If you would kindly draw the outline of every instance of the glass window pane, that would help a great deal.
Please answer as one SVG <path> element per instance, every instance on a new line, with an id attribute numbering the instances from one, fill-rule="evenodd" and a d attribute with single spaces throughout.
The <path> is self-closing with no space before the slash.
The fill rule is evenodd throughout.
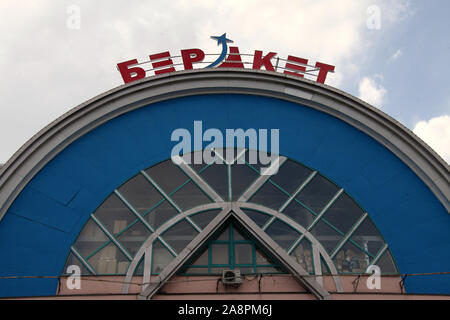
<path id="1" fill-rule="evenodd" d="M 209 264 L 208 259 L 208 248 L 206 248 L 202 254 L 196 258 L 192 265 L 199 266 L 199 265 L 206 266 Z"/>
<path id="2" fill-rule="evenodd" d="M 83 228 L 74 245 L 74 247 L 77 251 L 84 258 L 88 257 L 92 253 L 106 242 L 110 240 L 97 225 L 93 220 L 89 219 Z"/>
<path id="3" fill-rule="evenodd" d="M 249 201 L 255 203 L 257 203 L 266 206 L 275 210 L 278 210 L 288 199 L 290 197 L 270 183 L 268 180 L 251 198 Z"/>
<path id="4" fill-rule="evenodd" d="M 179 254 L 192 240 L 198 233 L 186 220 L 182 220 L 182 221 L 171 227 L 168 231 L 164 232 L 162 236 L 167 243 Z"/>
<path id="5" fill-rule="evenodd" d="M 155 230 L 157 229 L 163 224 L 170 219 L 175 216 L 178 212 L 169 202 L 165 200 L 148 214 L 144 217 L 154 229 Z"/>
<path id="6" fill-rule="evenodd" d="M 218 154 L 228 162 L 231 163 L 236 159 L 236 164 L 239 160 L 239 164 L 244 163 L 246 150 L 245 152 L 244 149 L 240 148 L 227 148 L 223 149 L 216 149 Z M 240 155 L 239 159 L 237 159 L 238 155 Z"/>
<path id="7" fill-rule="evenodd" d="M 221 208 L 216 210 L 212 210 L 199 213 L 189 217 L 202 229 L 204 229 L 217 215 L 217 214 L 221 212 Z"/>
<path id="8" fill-rule="evenodd" d="M 189 153 L 185 155 L 183 155 L 183 159 L 198 173 L 200 171 L 204 170 L 207 165 L 203 159 L 204 159 L 203 156 L 204 151 L 202 149 L 201 151 L 197 151 Z M 195 161 L 195 160 L 198 156 L 202 160 L 200 164 L 196 164 Z"/>
<path id="9" fill-rule="evenodd" d="M 227 241 L 229 240 L 230 228 L 228 225 L 214 240 L 223 241 Z"/>
<path id="10" fill-rule="evenodd" d="M 125 274 L 127 270 L 128 266 L 130 262 L 128 260 L 118 248 L 112 243 L 111 243 L 105 247 L 88 260 L 89 264 L 93 267 L 98 275 L 119 274 Z"/>
<path id="11" fill-rule="evenodd" d="M 278 267 L 257 267 L 256 270 L 257 273 L 260 274 L 274 274 L 283 273 L 283 271 Z"/>
<path id="12" fill-rule="evenodd" d="M 239 164 L 235 163 L 237 164 L 232 165 L 231 169 L 232 173 L 232 187 L 233 201 L 237 201 L 239 198 L 255 180 L 259 177 L 258 173 L 257 173 L 245 164 Z"/>
<path id="13" fill-rule="evenodd" d="M 329 254 L 331 254 L 338 244 L 343 237 L 343 236 L 336 231 L 327 224 L 320 219 L 319 222 L 312 228 L 311 233 L 322 245 L 326 249 Z"/>
<path id="14" fill-rule="evenodd" d="M 291 218 L 296 222 L 305 228 L 306 228 L 311 224 L 315 217 L 314 215 L 294 199 L 283 211 L 283 213 Z"/>
<path id="15" fill-rule="evenodd" d="M 157 184 L 168 194 L 174 191 L 185 182 L 189 179 L 183 172 L 179 167 L 174 164 L 171 159 L 169 159 L 157 165 L 145 170 L 147 174 L 156 181 Z"/>
<path id="16" fill-rule="evenodd" d="M 271 164 L 262 164 L 260 161 L 260 154 L 258 151 L 252 150 L 248 150 L 242 158 L 239 159 L 244 159 L 247 165 L 253 171 L 259 176 L 261 172 L 261 168 L 265 168 L 269 166 Z"/>
<path id="17" fill-rule="evenodd" d="M 218 164 L 214 163 L 199 173 L 202 178 L 221 196 L 224 201 L 228 200 L 228 183 L 227 166 L 222 163 Z"/>
<path id="18" fill-rule="evenodd" d="M 188 268 L 182 273 L 187 274 L 208 274 L 208 268 Z"/>
<path id="19" fill-rule="evenodd" d="M 138 222 L 124 232 L 117 238 L 122 245 L 132 256 L 134 256 L 143 243 L 148 237 L 152 233 L 140 222 Z"/>
<path id="20" fill-rule="evenodd" d="M 215 275 L 222 275 L 224 269 L 229 269 L 229 267 L 223 268 L 225 267 L 213 267 L 215 268 L 211 268 L 210 274 Z"/>
<path id="21" fill-rule="evenodd" d="M 242 209 L 242 211 L 248 215 L 260 228 L 269 220 L 271 216 L 261 213 L 260 212 L 248 209 Z"/>
<path id="22" fill-rule="evenodd" d="M 339 197 L 331 206 L 326 212 L 322 218 L 325 219 L 333 225 L 342 232 L 346 234 L 357 221 L 363 214 L 363 210 L 359 207 L 355 201 L 345 193 L 342 193 Z"/>
<path id="23" fill-rule="evenodd" d="M 171 195 L 171 199 L 184 211 L 192 208 L 199 205 L 204 204 L 212 202 L 211 201 L 208 196 L 206 196 L 194 182 L 191 181 L 185 185 L 175 193 Z"/>
<path id="24" fill-rule="evenodd" d="M 297 199 L 318 214 L 329 202 L 338 191 L 338 187 L 325 178 L 318 174 L 316 174 L 314 178 L 310 181 L 300 193 L 297 197 Z"/>
<path id="25" fill-rule="evenodd" d="M 157 241 L 153 243 L 152 258 L 152 274 L 159 274 L 174 258 L 170 252 L 159 242 L 161 241 Z"/>
<path id="26" fill-rule="evenodd" d="M 136 217 L 114 193 L 95 211 L 95 215 L 101 222 L 106 228 L 107 230 L 113 234 L 117 234 L 121 231 L 133 221 L 137 220 Z"/>
<path id="27" fill-rule="evenodd" d="M 81 275 L 91 275 L 91 274 L 87 268 L 81 263 L 75 255 L 71 252 L 68 257 L 66 264 L 63 271 L 63 274 L 67 275 L 71 275 L 73 273 L 67 273 L 68 267 L 74 265 L 79 267 L 80 269 Z"/>
<path id="28" fill-rule="evenodd" d="M 291 227 L 285 223 L 277 219 L 276 221 L 272 223 L 266 231 L 267 234 L 284 249 L 287 250 L 300 235 L 300 234 Z"/>
<path id="29" fill-rule="evenodd" d="M 349 241 L 347 241 L 344 245 L 339 251 L 334 258 L 333 261 L 339 273 L 364 273 L 368 265 L 369 257 L 358 248 Z"/>
<path id="30" fill-rule="evenodd" d="M 355 232 L 353 234 L 351 238 L 354 241 L 363 248 L 374 256 L 377 254 L 384 244 L 384 240 L 382 239 L 381 235 L 371 220 L 367 216 L 365 219 Z"/>
<path id="31" fill-rule="evenodd" d="M 212 255 L 212 264 L 229 264 L 229 248 L 228 244 L 213 244 L 211 245 Z"/>
<path id="32" fill-rule="evenodd" d="M 295 258 L 296 262 L 305 269 L 308 273 L 312 274 L 314 273 L 313 262 L 313 257 L 311 244 L 308 240 L 304 239 L 301 242 L 292 253 L 291 256 Z"/>
<path id="33" fill-rule="evenodd" d="M 389 249 L 387 249 L 381 258 L 377 261 L 376 265 L 379 266 L 380 270 L 382 274 L 398 274 L 398 271 L 396 267 Z"/>
<path id="34" fill-rule="evenodd" d="M 254 267 L 238 267 L 234 268 L 240 270 L 241 274 L 241 275 L 246 274 L 254 274 L 255 272 L 255 271 Z"/>
<path id="35" fill-rule="evenodd" d="M 253 171 L 259 175 L 270 167 L 270 166 L 277 157 L 276 153 L 272 156 L 271 152 L 260 151 L 248 150 L 245 155 L 245 162 L 246 160 L 248 166 L 252 168 Z"/>
<path id="36" fill-rule="evenodd" d="M 270 179 L 276 183 L 290 194 L 294 193 L 297 189 L 307 178 L 311 174 L 311 170 L 295 162 L 290 160 L 286 160 L 284 164 L 280 167 L 278 173 Z"/>
<path id="37" fill-rule="evenodd" d="M 247 236 L 246 238 L 237 228 L 233 227 L 233 241 L 240 241 L 247 240 Z"/>
<path id="38" fill-rule="evenodd" d="M 271 265 L 275 263 L 261 250 L 262 249 L 257 248 L 256 249 L 255 251 L 256 255 L 256 265 Z"/>
<path id="39" fill-rule="evenodd" d="M 134 275 L 137 276 L 141 276 L 143 275 L 144 265 L 144 258 L 142 258 L 138 264 L 138 265 L 135 270 Z"/>
<path id="40" fill-rule="evenodd" d="M 235 244 L 235 263 L 238 264 L 253 264 L 252 257 L 252 245 L 250 244 Z"/>
<path id="41" fill-rule="evenodd" d="M 134 208 L 141 214 L 146 212 L 155 205 L 163 198 L 159 192 L 151 185 L 143 175 L 138 174 L 119 188 L 119 191 Z"/>
<path id="42" fill-rule="evenodd" d="M 322 257 L 321 259 L 321 266 L 322 274 L 325 275 L 330 275 L 331 273 L 331 272 L 328 266 L 324 261 Z"/>

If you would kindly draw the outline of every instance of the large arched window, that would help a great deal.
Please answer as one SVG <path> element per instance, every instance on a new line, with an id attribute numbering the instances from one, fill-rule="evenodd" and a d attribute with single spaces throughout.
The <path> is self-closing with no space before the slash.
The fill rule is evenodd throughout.
<path id="1" fill-rule="evenodd" d="M 260 175 L 263 164 L 251 161 L 255 152 L 234 149 L 235 157 L 229 158 L 217 150 L 213 164 L 188 164 L 188 159 L 194 159 L 195 153 L 183 156 L 183 161 L 178 166 L 170 159 L 141 171 L 117 188 L 93 213 L 71 248 L 66 265 L 76 264 L 80 266 L 83 274 L 108 275 L 142 275 L 147 269 L 153 274 L 158 274 L 230 203 L 243 212 L 309 273 L 319 275 L 364 273 L 368 265 L 377 264 L 383 274 L 394 274 L 399 273 L 387 244 L 369 216 L 354 199 L 341 188 L 315 170 L 282 156 L 278 158 L 279 171 L 273 175 Z M 274 272 L 278 273 L 283 271 L 251 240 L 243 238 L 241 248 L 247 247 L 247 260 L 252 262 L 240 264 L 224 253 L 231 244 L 230 239 L 221 244 L 219 240 L 208 241 L 196 257 L 201 260 L 192 260 L 184 272 L 191 274 L 201 269 L 205 274 L 220 273 L 220 269 L 237 265 L 245 269 L 246 273 Z M 222 247 L 222 263 L 214 263 L 210 258 L 218 256 Z M 151 254 L 151 259 L 143 259 L 144 251 Z M 268 263 L 257 264 L 257 258 Z M 239 231 L 230 224 L 230 230 Z M 233 242 L 233 249 L 238 244 Z"/>
<path id="2" fill-rule="evenodd" d="M 243 230 L 238 225 L 236 222 L 231 221 L 223 226 L 203 246 L 196 255 L 193 256 L 181 269 L 179 273 L 183 275 L 195 275 L 199 274 L 206 275 L 210 274 L 215 275 L 221 275 L 224 269 L 239 269 L 242 274 L 268 274 L 285 273 L 282 267 L 276 263 L 264 249 Z"/>

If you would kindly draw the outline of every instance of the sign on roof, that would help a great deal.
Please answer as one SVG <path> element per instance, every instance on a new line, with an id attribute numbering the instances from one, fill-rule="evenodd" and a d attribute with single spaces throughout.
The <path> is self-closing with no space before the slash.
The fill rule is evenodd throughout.
<path id="1" fill-rule="evenodd" d="M 136 59 L 126 61 L 116 64 L 125 84 L 150 76 L 184 70 L 203 68 L 247 68 L 255 70 L 264 70 L 282 73 L 299 77 L 304 77 L 324 84 L 328 73 L 334 72 L 335 66 L 316 61 L 314 65 L 310 65 L 307 59 L 290 55 L 285 59 L 277 57 L 277 52 L 268 52 L 264 53 L 260 50 L 255 50 L 253 54 L 241 54 L 238 47 L 234 46 L 228 46 L 228 43 L 234 43 L 224 34 L 220 36 L 212 36 L 211 38 L 217 41 L 217 45 L 221 47 L 221 54 L 206 54 L 203 50 L 196 48 L 181 50 L 180 56 L 172 56 L 169 51 L 162 52 L 149 55 L 149 60 L 140 62 Z M 218 57 L 211 61 L 204 61 L 214 56 Z"/>

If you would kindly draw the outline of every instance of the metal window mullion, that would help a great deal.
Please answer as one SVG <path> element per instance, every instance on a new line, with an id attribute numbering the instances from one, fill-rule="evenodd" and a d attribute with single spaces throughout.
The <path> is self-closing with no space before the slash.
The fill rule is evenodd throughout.
<path id="1" fill-rule="evenodd" d="M 380 251 L 379 251 L 370 264 L 371 265 L 372 265 L 376 264 L 383 254 L 384 254 L 388 247 L 388 245 L 386 242 L 385 244 Z"/>
<path id="2" fill-rule="evenodd" d="M 319 277 L 316 277 L 316 281 L 323 286 L 323 282 L 322 271 L 321 266 L 320 253 L 317 247 L 317 245 L 313 245 L 311 244 L 312 253 L 313 265 L 314 270 L 313 273 Z"/>
<path id="3" fill-rule="evenodd" d="M 98 275 L 97 274 L 93 267 L 90 266 L 90 265 L 81 255 L 72 245 L 70 249 L 70 250 L 78 259 L 83 265 L 85 267 L 94 275 Z"/>
<path id="4" fill-rule="evenodd" d="M 229 234 L 229 251 L 230 249 L 229 255 L 230 253 L 229 260 L 229 264 L 231 267 L 231 269 L 234 269 L 236 263 L 235 262 L 234 245 L 234 241 L 233 230 L 234 228 L 232 223 L 230 223 Z"/>
<path id="5" fill-rule="evenodd" d="M 337 199 L 343 192 L 344 190 L 341 188 L 328 203 L 316 217 L 307 229 L 307 231 L 310 231 L 320 219 L 326 212 L 329 208 Z"/>
<path id="6" fill-rule="evenodd" d="M 160 200 L 154 205 L 150 208 L 144 213 L 141 215 L 144 217 L 151 213 L 151 212 L 165 201 L 167 201 L 163 198 Z"/>
<path id="7" fill-rule="evenodd" d="M 146 228 L 153 233 L 154 231 L 154 230 L 150 225 L 137 211 L 125 198 L 117 189 L 113 191 L 119 198 L 130 210 L 139 220 L 139 221 L 143 223 Z"/>
<path id="8" fill-rule="evenodd" d="M 106 228 L 98 219 L 94 214 L 91 214 L 91 217 L 93 220 L 111 240 L 127 258 L 127 259 L 131 261 L 133 259 L 131 255 L 128 252 L 120 243 Z"/>
<path id="9" fill-rule="evenodd" d="M 295 198 L 292 200 L 296 202 L 304 208 L 311 214 L 315 217 L 317 216 L 317 213 L 316 213 L 306 205 L 301 202 L 301 201 L 296 198 Z"/>
<path id="10" fill-rule="evenodd" d="M 178 254 L 175 251 L 161 236 L 162 235 L 158 235 L 158 239 L 165 248 L 170 251 L 170 252 L 175 258 Z"/>
<path id="11" fill-rule="evenodd" d="M 105 241 L 106 242 L 101 245 L 101 246 L 96 249 L 91 253 L 87 256 L 86 255 L 86 260 L 88 260 L 93 256 L 103 249 L 105 247 L 111 243 L 112 242 L 111 239 L 109 239 Z"/>
<path id="12" fill-rule="evenodd" d="M 288 256 L 289 255 L 291 254 L 293 250 L 295 250 L 299 243 L 303 240 L 304 236 L 304 234 L 301 234 L 294 242 L 287 251 Z"/>
<path id="13" fill-rule="evenodd" d="M 196 229 L 196 231 L 200 233 L 203 230 L 189 217 L 184 218 L 186 219 L 191 226 L 195 229 Z"/>
<path id="14" fill-rule="evenodd" d="M 271 179 L 269 179 L 269 183 L 270 183 L 283 193 L 289 197 L 292 195 L 284 189 Z"/>
<path id="15" fill-rule="evenodd" d="M 246 153 L 247 149 L 243 148 L 245 149 L 241 150 L 241 153 L 237 153 L 235 158 L 234 159 L 231 164 L 232 164 L 236 163 L 237 165 L 237 161 Z M 245 160 L 244 158 L 244 162 L 245 164 Z"/>
<path id="16" fill-rule="evenodd" d="M 255 243 L 253 242 L 251 243 L 252 251 L 252 258 L 253 270 L 256 274 L 257 271 L 256 262 L 256 250 Z"/>
<path id="17" fill-rule="evenodd" d="M 272 216 L 263 226 L 261 229 L 264 231 L 275 221 L 276 217 L 274 216 Z"/>
<path id="18" fill-rule="evenodd" d="M 213 247 L 211 243 L 208 243 L 207 250 L 208 248 L 208 274 L 212 273 L 211 272 L 212 264 L 212 247 Z"/>
<path id="19" fill-rule="evenodd" d="M 141 173 L 157 190 L 179 213 L 183 211 L 178 207 L 178 206 L 160 186 L 144 171 L 142 169 Z"/>
<path id="20" fill-rule="evenodd" d="M 330 256 L 332 260 L 335 256 L 347 241 L 353 234 L 366 218 L 367 218 L 368 214 L 366 213 L 365 212 L 349 231 L 332 253 Z"/>
<path id="21" fill-rule="evenodd" d="M 228 188 L 228 197 L 229 201 L 231 201 L 233 200 L 232 195 L 232 170 L 231 165 L 227 164 L 227 168 Z"/>
<path id="22" fill-rule="evenodd" d="M 260 171 L 258 170 L 253 166 L 246 161 L 245 160 L 245 165 L 246 165 L 251 169 L 257 173 L 260 174 Z"/>
<path id="23" fill-rule="evenodd" d="M 220 159 L 225 165 L 230 165 L 230 164 L 226 159 L 225 152 L 226 154 L 226 148 L 220 148 L 223 152 L 224 150 L 224 154 L 220 154 L 217 149 L 214 148 L 212 149 L 216 157 Z"/>
<path id="24" fill-rule="evenodd" d="M 153 269 L 153 243 L 145 252 L 143 257 L 143 261 L 142 263 L 144 264 L 143 269 L 143 289 L 147 287 L 150 283 L 152 273 Z"/>
<path id="25" fill-rule="evenodd" d="M 313 171 L 307 178 L 295 191 L 290 197 L 281 207 L 278 211 L 281 212 L 289 205 L 292 201 L 306 186 L 314 177 L 317 173 L 317 171 Z"/>
<path id="26" fill-rule="evenodd" d="M 340 235 L 343 236 L 347 235 L 346 234 L 340 230 L 327 220 L 328 219 L 322 218 L 321 221 L 326 224 Z"/>
<path id="27" fill-rule="evenodd" d="M 264 184 L 268 181 L 271 176 L 269 175 L 260 175 L 249 187 L 241 196 L 238 200 L 240 202 L 247 202 Z M 270 171 L 272 167 L 276 166 L 280 166 L 288 159 L 285 157 L 279 156 L 272 165 L 271 164 L 267 170 L 268 171 Z"/>
<path id="28" fill-rule="evenodd" d="M 190 166 L 187 163 L 182 157 L 177 156 L 175 159 L 179 161 L 178 167 L 198 186 L 203 193 L 213 201 L 216 202 L 223 202 L 223 200 L 205 180 Z"/>

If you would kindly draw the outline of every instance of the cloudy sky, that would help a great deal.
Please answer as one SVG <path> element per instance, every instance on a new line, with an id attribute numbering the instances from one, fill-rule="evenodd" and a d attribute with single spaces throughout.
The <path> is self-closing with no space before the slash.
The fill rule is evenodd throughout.
<path id="1" fill-rule="evenodd" d="M 450 54 L 449 20 L 450 0 L 419 1 L 407 0 L 341 0 L 337 1 L 313 0 L 258 1 L 254 0 L 175 0 L 165 1 L 143 0 L 123 1 L 113 0 L 0 0 L 0 99 L 0 163 L 6 162 L 19 147 L 46 125 L 70 109 L 103 92 L 122 84 L 122 79 L 116 68 L 117 63 L 136 58 L 142 62 L 150 54 L 168 50 L 177 55 L 180 49 L 198 47 L 207 52 L 217 52 L 218 48 L 209 37 L 226 32 L 242 52 L 251 52 L 255 49 L 275 51 L 283 58 L 290 54 L 336 65 L 336 72 L 329 76 L 326 83 L 360 98 L 388 113 L 417 134 L 450 163 Z"/>

